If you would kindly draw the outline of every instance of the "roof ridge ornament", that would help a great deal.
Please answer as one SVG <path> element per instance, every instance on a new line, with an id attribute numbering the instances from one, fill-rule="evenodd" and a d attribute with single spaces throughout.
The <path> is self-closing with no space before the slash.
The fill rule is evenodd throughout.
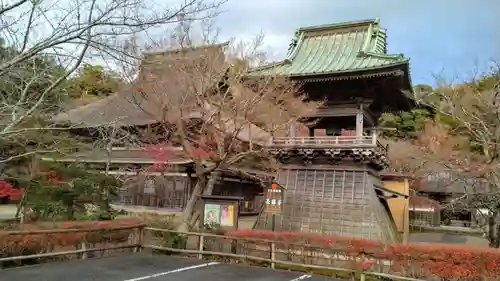
<path id="1" fill-rule="evenodd" d="M 298 40 L 297 38 L 298 34 L 296 32 L 296 37 L 292 39 L 289 45 L 289 47 L 287 51 L 287 57 L 289 57 L 297 45 L 298 44 Z"/>

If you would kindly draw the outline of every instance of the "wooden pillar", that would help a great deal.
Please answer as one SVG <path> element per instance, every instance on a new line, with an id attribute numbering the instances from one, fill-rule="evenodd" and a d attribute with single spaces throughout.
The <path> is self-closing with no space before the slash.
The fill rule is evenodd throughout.
<path id="1" fill-rule="evenodd" d="M 372 143 L 373 146 L 376 146 L 377 144 L 377 132 L 375 128 L 374 127 L 371 131 Z"/>
<path id="2" fill-rule="evenodd" d="M 362 109 L 358 111 L 356 115 L 356 136 L 359 137 L 363 135 L 363 114 Z"/>
<path id="3" fill-rule="evenodd" d="M 433 217 L 433 226 L 440 226 L 441 222 L 441 213 L 440 209 L 434 208 Z"/>
<path id="4" fill-rule="evenodd" d="M 311 128 L 309 128 L 309 135 L 310 137 L 314 137 L 315 131 L 314 133 L 315 128 L 313 127 Z"/>
<path id="5" fill-rule="evenodd" d="M 297 126 L 296 121 L 292 121 L 290 125 L 289 132 L 289 137 L 294 138 L 296 137 L 297 131 Z"/>
<path id="6" fill-rule="evenodd" d="M 252 124 L 248 124 L 248 130 L 249 140 L 248 144 L 250 152 L 251 151 L 253 151 L 253 147 L 252 134 Z"/>
<path id="7" fill-rule="evenodd" d="M 472 209 L 471 212 L 471 223 L 470 227 L 473 229 L 476 229 L 478 226 L 476 222 L 477 220 L 477 211 L 476 209 Z"/>
<path id="8" fill-rule="evenodd" d="M 405 198 L 404 215 L 404 221 L 403 228 L 404 226 L 403 239 L 403 243 L 406 244 L 408 243 L 409 233 L 409 197 L 407 198 Z M 405 189 L 405 194 L 409 196 L 410 195 L 409 188 L 409 182 L 408 178 L 405 178 L 404 181 L 405 186 L 404 191 Z"/>

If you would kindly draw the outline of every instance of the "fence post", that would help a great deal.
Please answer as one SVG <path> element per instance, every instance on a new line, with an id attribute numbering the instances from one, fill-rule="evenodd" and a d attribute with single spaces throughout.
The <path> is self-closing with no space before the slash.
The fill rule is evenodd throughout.
<path id="1" fill-rule="evenodd" d="M 145 229 L 144 228 L 146 227 L 142 226 L 140 226 L 136 229 L 135 238 L 135 244 L 137 244 L 138 245 L 134 248 L 134 252 L 139 252 L 142 250 L 144 233 Z"/>
<path id="2" fill-rule="evenodd" d="M 201 252 L 203 251 L 204 245 L 204 239 L 203 234 L 200 233 L 199 236 L 199 247 L 198 251 L 199 249 L 198 259 L 203 259 L 203 254 Z"/>
<path id="3" fill-rule="evenodd" d="M 81 250 L 87 250 L 87 244 L 85 239 L 82 239 L 80 247 Z M 88 255 L 87 254 L 89 253 L 85 252 L 82 252 L 81 259 L 84 260 L 82 259 L 87 259 Z"/>
<path id="4" fill-rule="evenodd" d="M 360 281 L 365 281 L 366 280 L 366 276 L 365 273 L 362 272 L 360 276 Z"/>
<path id="5" fill-rule="evenodd" d="M 271 242 L 270 245 L 270 258 L 272 262 L 271 263 L 271 268 L 274 269 L 275 269 L 275 252 L 276 254 L 275 247 L 275 242 Z"/>

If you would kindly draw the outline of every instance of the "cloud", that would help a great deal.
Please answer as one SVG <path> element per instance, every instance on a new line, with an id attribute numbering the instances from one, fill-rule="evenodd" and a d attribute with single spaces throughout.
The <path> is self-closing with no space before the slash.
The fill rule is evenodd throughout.
<path id="1" fill-rule="evenodd" d="M 393 53 L 402 53 L 411 58 L 412 75 L 414 83 L 433 83 L 432 73 L 443 70 L 444 75 L 452 77 L 457 73 L 467 73 L 476 66 L 483 70 L 491 58 L 500 56 L 500 18 L 497 14 L 500 10 L 500 0 L 483 0 L 476 2 L 468 0 L 406 0 L 353 0 L 349 1 L 329 0 L 230 0 L 224 7 L 226 11 L 218 19 L 218 24 L 222 30 L 222 37 L 242 37 L 251 38 L 262 30 L 266 36 L 266 45 L 272 50 L 276 57 L 284 57 L 295 31 L 298 27 L 374 18 L 380 18 L 382 26 L 388 29 L 388 50 Z"/>

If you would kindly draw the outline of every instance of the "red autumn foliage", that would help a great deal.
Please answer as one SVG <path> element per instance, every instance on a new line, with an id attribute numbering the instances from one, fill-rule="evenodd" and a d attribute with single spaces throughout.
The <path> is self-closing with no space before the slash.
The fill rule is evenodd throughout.
<path id="1" fill-rule="evenodd" d="M 24 189 L 20 188 L 20 189 L 13 188 L 11 184 L 5 181 L 0 181 L 0 198 L 4 198 L 7 197 L 11 200 L 19 200 L 22 196 L 24 192 Z"/>
<path id="2" fill-rule="evenodd" d="M 50 251 L 57 247 L 73 247 L 78 245 L 83 241 L 92 244 L 106 243 L 110 242 L 117 243 L 122 243 L 127 241 L 134 229 L 124 229 L 112 230 L 114 228 L 139 225 L 141 221 L 133 219 L 122 219 L 124 220 L 104 221 L 69 221 L 61 224 L 57 227 L 62 230 L 69 229 L 82 229 L 82 231 L 62 233 L 22 234 L 14 233 L 7 231 L 0 231 L 0 257 L 6 257 L 23 255 L 39 253 L 43 251 Z M 37 225 L 33 225 L 27 224 L 13 231 L 29 231 L 46 230 L 47 228 Z M 97 229 L 100 231 L 84 231 L 84 229 Z"/>
<path id="3" fill-rule="evenodd" d="M 147 145 L 144 149 L 144 154 L 149 157 L 153 158 L 155 161 L 160 162 L 166 162 L 173 157 L 173 155 L 172 146 L 163 144 L 150 144 L 152 145 Z"/>
<path id="4" fill-rule="evenodd" d="M 188 153 L 184 151 L 170 145 L 161 143 L 149 145 L 144 148 L 144 155 L 151 158 L 154 163 L 149 169 L 153 172 L 160 172 L 164 171 L 169 162 L 181 159 L 198 158 L 206 160 L 213 159 L 214 155 L 213 150 L 210 146 L 205 144 L 201 142 L 193 142 L 193 150 Z"/>
<path id="5" fill-rule="evenodd" d="M 199 158 L 204 159 L 206 160 L 211 159 L 215 156 L 207 149 L 204 149 L 200 147 L 194 149 L 190 156 L 194 158 Z"/>
<path id="6" fill-rule="evenodd" d="M 230 236 L 271 240 L 278 242 L 281 247 L 289 247 L 293 245 L 304 248 L 305 244 L 310 250 L 315 248 L 325 253 L 338 254 L 340 253 L 356 259 L 355 268 L 374 271 L 377 262 L 389 261 L 392 274 L 405 274 L 417 270 L 427 278 L 437 277 L 450 279 L 485 280 L 496 280 L 500 274 L 500 251 L 496 249 L 488 249 L 438 244 L 398 244 L 388 245 L 366 239 L 308 233 L 290 232 L 278 232 L 254 230 L 239 230 L 228 233 Z"/>
<path id="7" fill-rule="evenodd" d="M 44 176 L 45 181 L 49 183 L 52 183 L 57 184 L 62 183 L 64 179 L 63 175 L 59 172 L 54 170 L 49 170 Z"/>

